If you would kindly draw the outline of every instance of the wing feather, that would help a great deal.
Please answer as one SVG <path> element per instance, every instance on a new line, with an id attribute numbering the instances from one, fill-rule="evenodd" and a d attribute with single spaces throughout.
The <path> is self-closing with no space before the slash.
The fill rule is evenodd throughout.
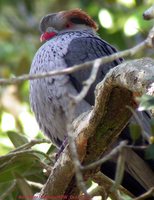
<path id="1" fill-rule="evenodd" d="M 94 60 L 101 57 L 110 55 L 117 52 L 117 50 L 112 46 L 103 40 L 98 37 L 79 37 L 81 38 L 77 38 L 73 39 L 69 45 L 67 53 L 64 58 L 66 63 L 68 67 L 78 64 L 85 63 L 83 62 Z M 89 91 L 86 97 L 85 96 L 86 101 L 92 105 L 94 104 L 94 90 L 96 86 L 104 77 L 108 71 L 123 61 L 124 60 L 120 58 L 110 63 L 101 65 L 100 69 L 99 69 L 96 81 L 94 82 Z M 72 83 L 78 92 L 81 91 L 82 87 L 82 83 L 89 77 L 91 70 L 91 68 L 87 68 L 89 69 L 84 69 L 80 71 L 75 72 L 70 75 L 70 80 L 71 78 Z"/>

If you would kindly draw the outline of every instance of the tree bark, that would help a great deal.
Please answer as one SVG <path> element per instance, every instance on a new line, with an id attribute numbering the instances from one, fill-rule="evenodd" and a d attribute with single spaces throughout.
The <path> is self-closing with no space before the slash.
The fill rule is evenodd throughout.
<path id="1" fill-rule="evenodd" d="M 132 114 L 126 106 L 131 106 L 134 110 L 137 108 L 137 104 L 134 98 L 148 92 L 151 86 L 154 81 L 154 59 L 146 58 L 136 60 L 124 62 L 113 69 L 109 71 L 104 80 L 97 85 L 96 92 L 95 104 L 91 111 L 84 114 L 74 121 L 74 134 L 77 134 L 76 141 L 76 146 L 78 153 L 80 162 L 84 165 L 89 164 L 99 159 L 103 153 L 107 151 L 109 147 L 117 138 L 121 132 L 127 124 Z M 54 168 L 47 181 L 40 193 L 40 196 L 58 196 L 58 199 L 63 199 L 65 194 L 68 195 L 74 194 L 78 196 L 79 192 L 75 186 L 74 188 L 75 177 L 74 164 L 72 163 L 71 154 L 70 150 L 68 144 L 55 164 Z M 85 179 L 93 175 L 99 169 L 97 168 L 93 170 L 84 171 L 83 175 Z"/>

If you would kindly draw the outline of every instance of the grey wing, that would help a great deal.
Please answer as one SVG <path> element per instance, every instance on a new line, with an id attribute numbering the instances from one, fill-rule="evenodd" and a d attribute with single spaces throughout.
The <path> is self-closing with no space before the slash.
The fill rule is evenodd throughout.
<path id="1" fill-rule="evenodd" d="M 108 56 L 118 51 L 112 46 L 103 40 L 97 37 L 81 37 L 83 38 L 79 38 L 73 39 L 68 48 L 68 51 L 64 58 L 66 63 L 68 67 L 72 66 L 76 64 L 80 64 L 89 61 L 105 56 Z M 102 65 L 99 70 L 97 76 L 96 80 L 92 86 L 91 87 L 86 97 L 85 96 L 86 101 L 92 105 L 94 104 L 94 90 L 96 86 L 104 77 L 109 70 L 122 62 L 124 60 L 121 58 L 110 63 Z M 79 93 L 80 90 L 81 92 L 82 86 L 82 82 L 88 78 L 90 74 L 91 70 L 91 67 L 87 69 L 82 70 L 72 73 L 70 76 L 72 83 Z"/>

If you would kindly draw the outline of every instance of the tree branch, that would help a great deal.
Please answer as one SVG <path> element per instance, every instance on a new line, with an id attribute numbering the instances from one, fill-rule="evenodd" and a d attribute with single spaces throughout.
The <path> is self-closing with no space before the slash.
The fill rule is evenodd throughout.
<path id="1" fill-rule="evenodd" d="M 141 95 L 149 90 L 149 88 L 154 81 L 154 61 L 149 58 L 141 59 L 123 63 L 110 71 L 106 76 L 104 80 L 97 86 L 96 91 L 96 100 L 95 105 L 93 109 L 89 114 L 85 114 L 79 117 L 74 123 L 74 129 L 75 135 L 79 135 L 76 139 L 76 145 L 79 159 L 82 164 L 85 165 L 89 164 L 98 159 L 108 148 L 115 140 L 119 134 L 126 125 L 132 113 L 126 107 L 126 105 L 131 107 L 135 109 L 137 105 L 134 100 L 134 94 L 139 94 Z M 70 151 L 68 146 L 67 146 L 55 164 L 54 168 L 48 179 L 47 183 L 46 183 L 41 191 L 40 196 L 44 196 L 48 195 L 57 196 L 67 194 L 79 195 L 79 191 L 74 188 L 74 166 L 71 157 Z M 86 179 L 94 173 L 96 169 L 93 171 L 88 171 L 84 172 L 84 176 Z M 66 181 L 62 181 L 60 177 L 64 177 L 62 178 Z"/>
<path id="2" fill-rule="evenodd" d="M 149 20 L 154 19 L 154 3 L 153 6 L 152 6 L 143 13 L 143 16 L 145 20 Z"/>
<path id="3" fill-rule="evenodd" d="M 147 199 L 147 198 L 152 196 L 153 194 L 154 196 L 154 187 L 151 188 L 151 189 L 142 195 L 138 197 L 133 199 L 134 200 L 143 200 Z"/>
<path id="4" fill-rule="evenodd" d="M 8 78 L 9 79 L 1 78 L 0 81 L 0 85 L 16 84 L 26 80 L 31 80 L 44 78 L 54 76 L 68 74 L 70 74 L 76 71 L 80 70 L 84 68 L 88 68 L 94 65 L 95 62 L 97 62 L 101 64 L 103 64 L 111 62 L 116 59 L 122 57 L 132 56 L 136 54 L 137 52 L 142 51 L 142 50 L 148 48 L 152 48 L 154 45 L 154 41 L 153 43 L 154 37 L 154 26 L 149 33 L 148 37 L 142 42 L 134 47 L 130 48 L 130 49 L 115 53 L 109 56 L 105 56 L 101 58 L 99 58 L 93 61 L 86 62 L 82 64 L 73 66 L 69 68 L 61 70 L 56 70 L 45 73 L 30 75 L 28 74 L 22 75 L 18 77 Z"/>
<path id="5" fill-rule="evenodd" d="M 115 182 L 106 176 L 102 173 L 101 172 L 97 172 L 97 173 L 93 175 L 92 179 L 101 186 L 105 188 L 106 194 L 107 192 L 109 196 L 110 196 L 114 195 L 112 191 L 111 192 L 111 188 L 115 183 Z M 122 186 L 119 186 L 118 190 L 121 192 L 126 194 L 130 196 L 130 197 L 134 197 L 131 193 Z"/>

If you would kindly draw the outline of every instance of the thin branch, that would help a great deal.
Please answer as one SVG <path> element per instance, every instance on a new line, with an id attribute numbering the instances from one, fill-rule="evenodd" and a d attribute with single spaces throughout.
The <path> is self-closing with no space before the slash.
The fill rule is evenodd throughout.
<path id="1" fill-rule="evenodd" d="M 91 191 L 89 193 L 90 196 L 93 197 L 97 196 L 101 196 L 103 200 L 106 199 L 107 195 L 106 194 L 105 188 L 103 186 L 99 186 L 99 185 Z M 114 200 L 114 199 L 113 198 L 113 200 Z"/>
<path id="2" fill-rule="evenodd" d="M 49 160 L 52 161 L 48 155 L 44 153 L 37 150 L 31 150 L 27 149 L 29 150 L 24 150 L 17 152 L 12 152 L 6 155 L 0 157 L 0 160 L 4 160 L 2 159 L 8 160 L 10 158 L 11 160 L 14 156 L 15 157 L 19 155 L 32 154 L 34 156 L 36 156 L 35 153 L 37 154 L 41 154 L 42 155 Z M 4 164 L 0 166 L 0 168 L 3 167 L 3 166 L 5 163 Z M 37 160 L 37 157 L 36 158 Z"/>
<path id="3" fill-rule="evenodd" d="M 127 142 L 125 141 L 121 141 L 123 142 L 119 142 L 121 143 L 116 147 L 109 153 L 105 156 L 97 161 L 85 166 L 81 166 L 83 167 L 80 169 L 84 170 L 88 170 L 96 167 L 101 165 L 105 162 L 109 160 L 114 156 L 125 147 L 126 147 Z"/>
<path id="4" fill-rule="evenodd" d="M 83 98 L 84 100 L 84 98 L 87 94 L 91 86 L 95 80 L 97 76 L 98 71 L 101 64 L 101 60 L 95 60 L 95 63 L 94 61 L 93 66 L 90 77 L 84 82 L 84 86 L 81 91 L 78 95 L 74 97 L 76 103 L 79 103 Z"/>
<path id="5" fill-rule="evenodd" d="M 17 184 L 15 180 L 8 189 L 0 196 L 0 200 L 4 200 L 10 195 L 8 194 L 12 194 L 10 193 L 15 189 Z"/>
<path id="6" fill-rule="evenodd" d="M 150 189 L 145 193 L 136 198 L 132 199 L 135 200 L 144 200 L 148 198 L 149 197 L 150 197 L 154 196 L 154 187 L 153 187 Z"/>
<path id="7" fill-rule="evenodd" d="M 138 52 L 148 47 L 153 47 L 153 40 L 152 42 L 154 35 L 152 29 L 151 29 L 150 33 L 146 39 L 139 44 L 134 47 L 127 50 L 121 51 L 120 51 L 109 56 L 105 56 L 101 58 L 99 58 L 93 61 L 86 62 L 82 64 L 78 65 L 73 65 L 75 66 L 66 69 L 60 70 L 56 70 L 45 73 L 29 75 L 27 74 L 17 77 L 10 78 L 6 79 L 1 78 L 0 81 L 0 85 L 16 84 L 26 80 L 31 80 L 44 78 L 54 76 L 68 74 L 70 74 L 76 71 L 80 70 L 84 68 L 88 68 L 92 66 L 95 62 L 100 62 L 100 64 L 105 64 L 121 57 L 132 56 Z"/>
<path id="8" fill-rule="evenodd" d="M 119 155 L 118 156 L 116 167 L 115 176 L 115 184 L 112 186 L 111 191 L 114 192 L 118 189 L 122 182 L 124 174 L 125 168 L 125 158 L 126 160 L 125 156 L 125 152 L 124 150 L 126 149 L 122 148 L 120 151 Z"/>
<path id="9" fill-rule="evenodd" d="M 76 96 L 70 96 L 70 103 L 68 109 L 68 113 L 67 120 L 68 118 L 67 128 L 69 145 L 72 156 L 72 158 L 74 165 L 77 182 L 78 186 L 83 193 L 89 198 L 90 198 L 87 192 L 87 191 L 83 178 L 81 170 L 81 165 L 79 159 L 77 150 L 75 142 L 75 135 L 73 134 L 74 130 L 73 127 L 72 122 L 74 118 L 74 113 L 76 106 L 87 94 L 89 90 L 89 89 L 95 80 L 97 76 L 97 73 L 101 64 L 101 60 L 96 60 L 93 65 L 92 70 L 90 76 L 84 83 L 84 85 L 80 93 Z"/>
<path id="10" fill-rule="evenodd" d="M 97 173 L 93 175 L 92 179 L 97 183 L 98 183 L 99 186 L 101 186 L 105 187 L 107 193 L 108 191 L 109 195 L 110 196 L 111 196 L 115 193 L 112 191 L 111 190 L 112 186 L 115 185 L 115 181 L 114 181 L 105 175 L 101 172 L 97 172 Z M 124 186 L 119 185 L 118 190 L 123 193 L 129 195 L 127 196 L 133 197 L 133 196 L 128 190 L 123 187 Z"/>
<path id="11" fill-rule="evenodd" d="M 85 195 L 88 197 L 90 195 L 87 193 L 87 189 L 85 185 L 81 171 L 81 165 L 79 159 L 80 161 L 78 154 L 75 142 L 75 138 L 74 136 L 72 123 L 69 123 L 67 124 L 68 138 L 70 150 L 72 157 L 72 159 L 74 166 L 77 182 L 78 187 L 84 194 Z"/>
<path id="12" fill-rule="evenodd" d="M 31 140 L 31 141 L 20 146 L 13 150 L 12 152 L 15 152 L 26 149 L 29 149 L 34 146 L 38 144 L 47 143 L 51 144 L 51 141 L 46 139 L 38 139 L 40 140 L 36 139 L 35 139 Z"/>
<path id="13" fill-rule="evenodd" d="M 154 19 L 154 5 L 152 6 L 143 13 L 143 17 L 145 20 L 149 20 Z"/>
<path id="14" fill-rule="evenodd" d="M 141 129 L 141 133 L 144 139 L 146 136 L 147 141 L 149 141 L 150 137 L 150 135 L 145 131 L 142 123 L 138 115 L 130 106 L 125 106 L 132 112 L 133 116 L 140 127 Z"/>
<path id="15" fill-rule="evenodd" d="M 75 137 L 73 133 L 74 132 L 73 128 L 72 121 L 74 117 L 74 111 L 76 107 L 76 103 L 77 105 L 86 95 L 89 90 L 89 89 L 95 80 L 100 66 L 100 61 L 95 61 L 95 62 L 92 69 L 90 77 L 84 82 L 84 86 L 80 93 L 76 96 L 71 96 L 70 101 L 69 107 L 68 110 L 69 111 L 67 128 L 68 134 L 68 139 L 71 152 L 72 156 L 72 159 L 74 164 L 76 176 L 78 186 L 83 193 L 88 197 L 89 196 L 87 192 L 87 191 L 83 178 L 81 170 L 81 166 L 78 155 L 75 142 Z"/>
<path id="16" fill-rule="evenodd" d="M 36 182 L 31 181 L 27 181 L 27 182 L 29 185 L 38 189 L 42 189 L 43 185 L 43 184 Z"/>
<path id="17" fill-rule="evenodd" d="M 74 117 L 74 115 L 73 114 L 77 104 L 84 98 L 89 90 L 89 89 L 95 80 L 97 76 L 97 73 L 99 69 L 101 63 L 100 60 L 96 60 L 98 61 L 95 61 L 92 69 L 90 77 L 84 82 L 84 85 L 80 93 L 76 96 L 71 96 L 71 101 L 69 105 L 68 111 L 69 111 L 67 128 L 68 134 L 68 139 L 71 152 L 72 155 L 72 159 L 74 164 L 76 176 L 78 186 L 83 193 L 90 199 L 89 195 L 88 195 L 87 191 L 83 178 L 81 170 L 81 164 L 79 160 L 78 153 L 76 147 L 75 141 L 75 137 L 73 133 L 74 132 L 73 128 L 72 121 Z"/>

